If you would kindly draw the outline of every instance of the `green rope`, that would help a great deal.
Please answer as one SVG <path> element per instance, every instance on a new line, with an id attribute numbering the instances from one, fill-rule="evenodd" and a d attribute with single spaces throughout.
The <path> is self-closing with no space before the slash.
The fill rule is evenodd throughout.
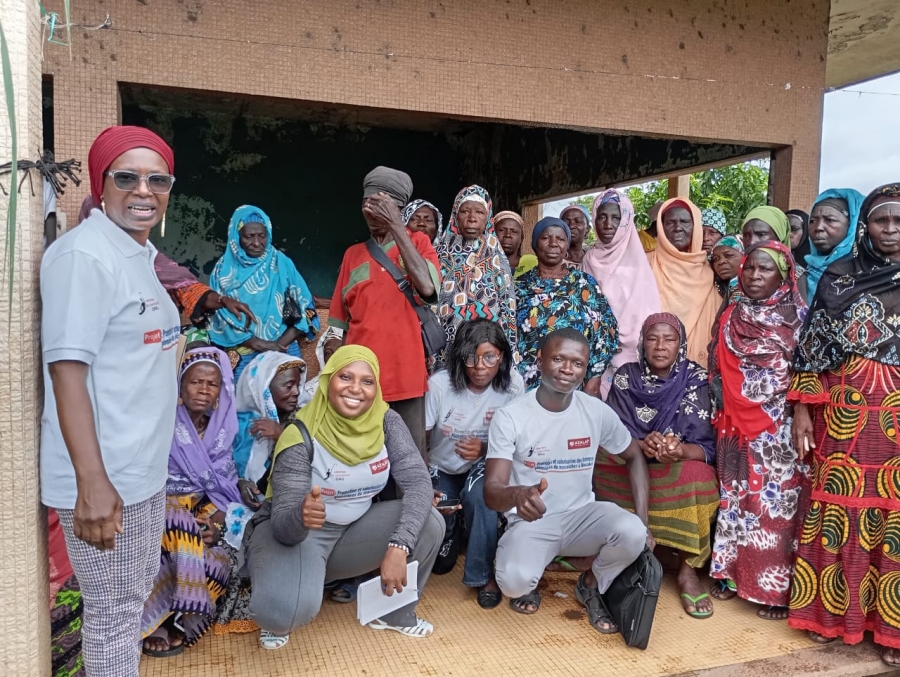
<path id="1" fill-rule="evenodd" d="M 17 135 L 11 63 L 4 31 L 0 22 L 0 58 L 2 62 L 3 79 L 11 138 L 11 175 L 16 178 L 18 169 L 17 156 Z M 16 228 L 17 218 L 17 190 L 11 190 L 9 198 L 4 258 L 6 259 L 9 270 L 8 285 L 8 300 L 9 304 L 8 321 L 11 329 L 14 276 Z"/>

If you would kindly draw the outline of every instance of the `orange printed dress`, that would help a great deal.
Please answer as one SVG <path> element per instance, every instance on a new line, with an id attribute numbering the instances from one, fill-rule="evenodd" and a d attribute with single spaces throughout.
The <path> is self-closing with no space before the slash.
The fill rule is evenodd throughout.
<path id="1" fill-rule="evenodd" d="M 867 221 L 876 201 L 900 199 L 900 183 L 880 187 L 871 192 L 860 209 L 861 219 L 851 253 L 830 265 L 822 275 L 794 360 L 795 373 L 788 399 L 810 405 L 813 422 L 813 485 L 810 505 L 802 528 L 790 601 L 789 625 L 831 638 L 841 637 L 847 645 L 860 642 L 866 630 L 873 632 L 876 645 L 900 650 L 900 390 L 900 264 L 876 250 L 867 234 Z"/>
<path id="2" fill-rule="evenodd" d="M 900 408 L 900 368 L 853 355 L 834 371 L 795 374 L 788 397 L 812 405 L 814 418 L 813 483 L 810 505 L 802 527 L 790 600 L 789 625 L 828 637 L 841 637 L 848 645 L 860 642 L 866 629 L 874 633 L 876 644 L 900 649 L 900 448 L 897 437 Z"/>

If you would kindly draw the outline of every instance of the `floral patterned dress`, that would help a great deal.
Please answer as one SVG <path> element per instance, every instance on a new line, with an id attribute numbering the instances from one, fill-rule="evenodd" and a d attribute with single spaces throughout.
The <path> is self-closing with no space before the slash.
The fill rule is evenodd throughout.
<path id="1" fill-rule="evenodd" d="M 536 267 L 517 279 L 517 302 L 518 350 L 521 360 L 518 366 L 529 391 L 540 384 L 540 372 L 536 362 L 540 339 L 553 330 L 568 327 L 583 332 L 591 347 L 586 380 L 603 375 L 619 347 L 619 335 L 617 321 L 599 285 L 591 275 L 578 270 L 568 270 L 566 275 L 559 279 L 546 279 L 541 277 Z"/>
<path id="2" fill-rule="evenodd" d="M 720 484 L 720 504 L 710 570 L 712 578 L 733 580 L 739 597 L 759 604 L 782 607 L 788 605 L 795 553 L 802 521 L 810 495 L 810 467 L 799 459 L 791 440 L 792 413 L 786 399 L 791 377 L 791 361 L 807 307 L 797 292 L 792 262 L 785 246 L 768 242 L 765 248 L 782 252 L 791 264 L 783 285 L 768 299 L 755 301 L 743 296 L 723 312 L 710 369 L 723 383 L 722 408 L 714 418 L 717 435 L 717 468 Z M 748 255 L 759 247 L 750 247 Z"/>

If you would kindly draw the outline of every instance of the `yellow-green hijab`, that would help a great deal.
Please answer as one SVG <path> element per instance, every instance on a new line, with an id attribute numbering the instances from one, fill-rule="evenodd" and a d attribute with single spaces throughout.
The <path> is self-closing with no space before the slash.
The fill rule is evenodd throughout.
<path id="1" fill-rule="evenodd" d="M 334 457 L 346 465 L 355 466 L 379 454 L 384 446 L 384 417 L 389 407 L 383 399 L 379 381 L 380 370 L 377 358 L 370 349 L 359 345 L 345 345 L 336 350 L 319 374 L 318 388 L 311 401 L 298 412 L 296 418 L 303 422 L 312 437 L 325 447 Z M 333 408 L 328 398 L 328 391 L 331 378 L 335 373 L 355 362 L 364 362 L 372 368 L 378 385 L 374 402 L 366 412 L 353 419 L 343 417 Z M 273 465 L 278 454 L 285 449 L 304 442 L 297 426 L 289 425 L 276 444 L 273 455 Z"/>

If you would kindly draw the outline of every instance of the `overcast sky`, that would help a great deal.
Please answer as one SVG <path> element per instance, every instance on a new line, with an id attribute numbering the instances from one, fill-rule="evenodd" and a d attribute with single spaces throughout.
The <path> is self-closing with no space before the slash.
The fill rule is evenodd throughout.
<path id="1" fill-rule="evenodd" d="M 900 181 L 900 74 L 895 74 L 859 85 L 849 87 L 847 91 L 835 91 L 825 95 L 820 183 L 820 188 L 841 187 L 855 188 L 865 194 L 880 185 L 890 182 Z M 858 94 L 854 92 L 877 92 L 880 94 Z"/>
<path id="2" fill-rule="evenodd" d="M 885 183 L 900 181 L 900 72 L 865 83 L 826 94 L 824 104 L 820 189 L 833 188 L 855 188 L 864 194 Z M 544 215 L 555 216 L 572 200 L 568 199 L 544 204 Z M 872 92 L 872 94 L 860 94 L 856 92 Z"/>

